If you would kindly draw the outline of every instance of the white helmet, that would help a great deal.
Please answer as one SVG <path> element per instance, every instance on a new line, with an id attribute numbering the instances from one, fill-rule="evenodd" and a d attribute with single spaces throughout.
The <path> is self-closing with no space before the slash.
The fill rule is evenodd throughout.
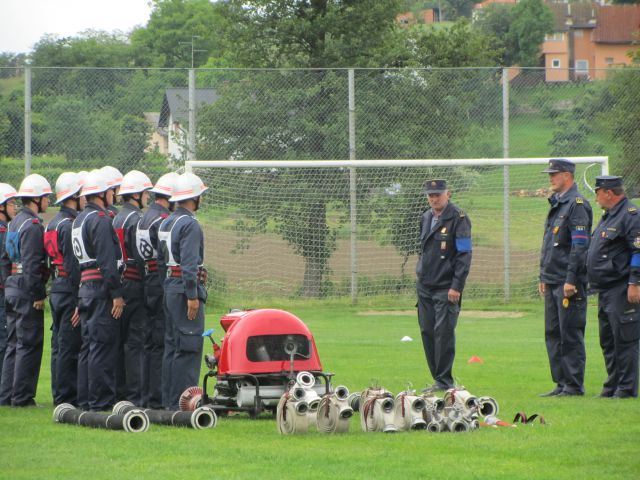
<path id="1" fill-rule="evenodd" d="M 110 166 L 105 166 L 100 169 L 103 174 L 106 178 L 109 188 L 113 188 L 117 187 L 122 184 L 123 177 L 122 173 L 114 167 Z"/>
<path id="2" fill-rule="evenodd" d="M 133 170 L 124 175 L 118 194 L 121 195 L 139 193 L 152 188 L 153 184 L 147 175 L 137 170 Z"/>
<path id="3" fill-rule="evenodd" d="M 174 188 L 176 181 L 179 176 L 176 172 L 170 172 L 160 177 L 157 181 L 155 185 L 150 191 L 152 192 L 170 197 L 172 196 Z"/>
<path id="4" fill-rule="evenodd" d="M 89 172 L 87 171 L 82 170 L 77 173 L 79 180 L 80 184 L 83 185 L 86 177 L 87 176 Z"/>
<path id="5" fill-rule="evenodd" d="M 7 201 L 11 198 L 13 198 L 17 196 L 17 191 L 10 185 L 6 183 L 0 183 L 0 205 L 4 204 Z"/>
<path id="6" fill-rule="evenodd" d="M 71 172 L 63 172 L 58 178 L 55 185 L 56 197 L 56 204 L 61 202 L 78 193 L 82 186 L 78 174 Z"/>
<path id="7" fill-rule="evenodd" d="M 24 178 L 18 190 L 17 197 L 38 197 L 47 196 L 53 192 L 48 181 L 42 176 L 38 174 L 31 174 Z"/>
<path id="8" fill-rule="evenodd" d="M 189 172 L 185 172 L 176 179 L 172 196 L 169 200 L 172 202 L 176 202 L 198 197 L 204 193 L 207 189 L 207 188 L 198 176 Z"/>
<path id="9" fill-rule="evenodd" d="M 102 169 L 96 169 L 89 172 L 86 176 L 83 183 L 81 192 L 81 196 L 92 195 L 104 192 L 112 187 L 107 183 L 107 180 Z"/>

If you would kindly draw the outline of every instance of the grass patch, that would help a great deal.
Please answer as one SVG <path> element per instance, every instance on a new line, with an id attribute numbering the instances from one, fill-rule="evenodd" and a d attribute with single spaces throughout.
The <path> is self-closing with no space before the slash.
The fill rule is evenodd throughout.
<path id="1" fill-rule="evenodd" d="M 218 428 L 204 432 L 153 426 L 149 432 L 137 435 L 53 424 L 49 382 L 48 347 L 45 353 L 37 399 L 45 408 L 24 410 L 0 408 L 0 456 L 3 460 L 3 478 L 113 478 L 155 479 L 160 478 L 325 478 L 332 475 L 347 478 L 592 478 L 635 478 L 640 470 L 640 457 L 636 454 L 640 439 L 640 413 L 637 400 L 615 401 L 591 398 L 599 391 L 605 374 L 598 342 L 595 306 L 590 306 L 587 333 L 586 397 L 582 398 L 539 398 L 537 394 L 552 388 L 543 338 L 543 311 L 541 302 L 499 305 L 488 302 L 466 302 L 464 310 L 520 312 L 521 318 L 488 318 L 482 313 L 460 317 L 457 332 L 457 357 L 453 374 L 476 395 L 494 395 L 500 405 L 500 417 L 509 421 L 517 411 L 543 414 L 550 425 L 523 426 L 513 429 L 485 429 L 467 434 L 433 434 L 415 432 L 392 435 L 361 433 L 357 414 L 352 420 L 350 434 L 327 436 L 313 432 L 303 436 L 285 437 L 277 434 L 275 421 L 267 415 L 253 421 L 244 416 L 220 419 Z M 397 393 L 411 383 L 417 388 L 430 381 L 424 359 L 415 315 L 411 314 L 413 305 L 408 298 L 369 299 L 356 307 L 339 301 L 280 303 L 253 305 L 285 308 L 302 318 L 313 331 L 325 371 L 335 372 L 335 384 L 343 384 L 356 391 L 376 381 Z M 207 315 L 207 326 L 217 327 L 223 308 L 218 306 Z M 374 310 L 408 311 L 406 315 L 359 315 Z M 484 365 L 465 363 L 472 354 L 482 357 Z M 415 338 L 411 343 L 399 342 L 404 334 Z"/>

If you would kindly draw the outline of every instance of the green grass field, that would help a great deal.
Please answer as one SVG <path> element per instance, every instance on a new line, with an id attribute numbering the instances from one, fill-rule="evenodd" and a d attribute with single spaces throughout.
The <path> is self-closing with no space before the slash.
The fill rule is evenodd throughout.
<path id="1" fill-rule="evenodd" d="M 129 478 L 332 478 L 506 478 L 567 478 L 638 478 L 640 471 L 640 412 L 638 400 L 608 400 L 595 398 L 605 374 L 598 342 L 595 307 L 591 306 L 586 337 L 587 345 L 586 397 L 580 398 L 538 398 L 538 394 L 552 388 L 544 344 L 541 302 L 497 306 L 486 302 L 465 303 L 457 331 L 457 358 L 453 373 L 473 394 L 494 396 L 500 404 L 500 417 L 510 422 L 517 411 L 542 414 L 549 424 L 497 429 L 488 428 L 465 434 L 409 432 L 392 435 L 361 432 L 358 414 L 353 417 L 349 434 L 327 435 L 312 432 L 305 435 L 285 437 L 277 434 L 275 420 L 266 414 L 255 421 L 244 415 L 221 419 L 214 430 L 197 431 L 155 426 L 141 435 L 53 424 L 46 348 L 37 399 L 45 408 L 23 410 L 0 407 L 0 478 L 124 479 Z M 376 382 L 396 393 L 410 383 L 419 389 L 429 381 L 411 298 L 397 298 L 353 307 L 344 303 L 304 303 L 268 306 L 288 309 L 302 318 L 313 331 L 325 371 L 335 372 L 335 384 L 344 384 L 354 392 Z M 207 325 L 217 328 L 222 308 L 207 315 Z M 484 364 L 466 364 L 472 354 L 482 357 Z M 508 314 L 522 314 L 517 318 L 499 317 L 495 310 Z M 399 342 L 404 334 L 415 338 L 411 343 Z"/>

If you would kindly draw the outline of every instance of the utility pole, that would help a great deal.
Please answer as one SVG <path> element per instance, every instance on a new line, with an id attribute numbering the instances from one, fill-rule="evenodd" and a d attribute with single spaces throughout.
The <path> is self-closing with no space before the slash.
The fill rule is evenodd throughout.
<path id="1" fill-rule="evenodd" d="M 204 52 L 207 50 L 199 49 L 195 49 L 195 39 L 197 39 L 201 38 L 200 36 L 196 35 L 192 35 L 191 37 L 191 41 L 189 42 L 179 42 L 180 45 L 190 45 L 191 49 L 191 67 L 193 70 L 194 66 L 194 54 L 197 52 Z"/>

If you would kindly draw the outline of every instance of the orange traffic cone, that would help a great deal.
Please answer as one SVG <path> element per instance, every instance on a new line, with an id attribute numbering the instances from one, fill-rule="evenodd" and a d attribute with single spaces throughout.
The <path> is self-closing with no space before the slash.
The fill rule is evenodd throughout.
<path id="1" fill-rule="evenodd" d="M 474 355 L 469 359 L 467 363 L 469 364 L 476 363 L 482 364 L 485 362 L 479 357 Z"/>

